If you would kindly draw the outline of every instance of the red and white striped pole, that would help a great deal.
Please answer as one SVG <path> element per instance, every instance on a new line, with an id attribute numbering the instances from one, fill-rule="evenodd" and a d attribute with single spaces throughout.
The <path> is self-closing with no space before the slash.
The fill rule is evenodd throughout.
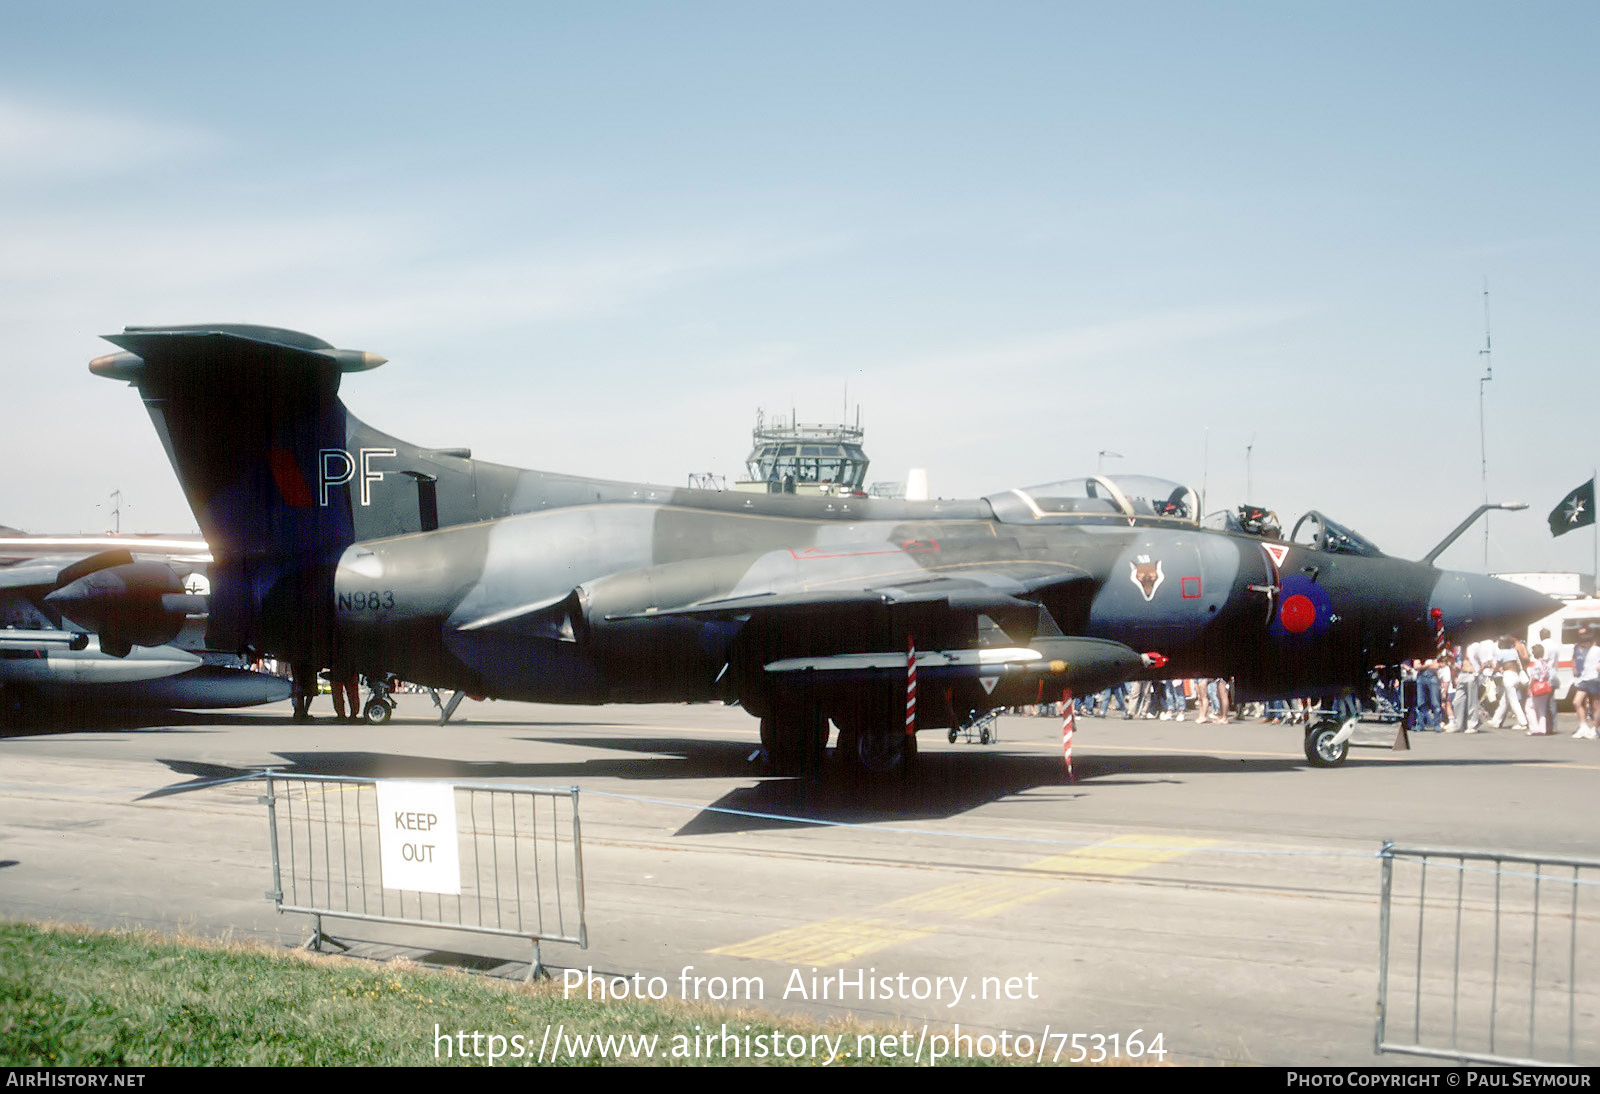
<path id="1" fill-rule="evenodd" d="M 1436 656 L 1441 668 L 1451 665 L 1452 658 L 1446 635 L 1442 610 L 1433 607 L 1430 611 L 1430 617 L 1434 623 L 1436 642 Z M 1393 746 L 1393 750 L 1409 750 L 1409 741 L 1405 725 L 1405 718 L 1403 713 Z M 1421 668 L 1416 668 L 1417 685 L 1416 706 L 1421 707 Z M 1443 729 L 1441 713 L 1441 718 L 1435 729 Z"/>
<path id="2" fill-rule="evenodd" d="M 1071 689 L 1064 689 L 1062 702 L 1065 709 L 1062 736 L 1064 758 L 1069 781 L 1075 782 L 1075 776 L 1072 763 L 1072 741 L 1075 730 L 1075 719 L 1073 699 Z"/>
<path id="3" fill-rule="evenodd" d="M 916 659 L 914 637 L 908 635 L 907 679 L 906 694 L 905 733 L 908 737 L 915 735 L 916 710 Z"/>

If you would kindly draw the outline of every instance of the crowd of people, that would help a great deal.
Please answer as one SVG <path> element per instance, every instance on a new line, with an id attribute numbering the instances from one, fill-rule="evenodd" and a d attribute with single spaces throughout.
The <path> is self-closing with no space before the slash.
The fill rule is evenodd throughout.
<path id="1" fill-rule="evenodd" d="M 1182 721 L 1193 715 L 1195 721 L 1227 724 L 1235 719 L 1232 681 L 1224 679 L 1194 679 L 1188 680 L 1142 681 L 1120 684 L 1108 690 L 1077 697 L 1071 700 L 1077 715 L 1106 717 L 1114 704 L 1125 719 L 1139 718 Z M 1058 700 L 1007 709 L 1006 714 L 1059 717 L 1065 714 L 1064 704 Z M 1252 708 L 1248 707 L 1237 716 L 1246 717 Z"/>
<path id="2" fill-rule="evenodd" d="M 1517 636 L 1502 636 L 1447 650 L 1444 656 L 1413 664 L 1410 674 L 1416 679 L 1413 728 L 1426 731 L 1477 733 L 1486 728 L 1509 728 L 1512 724 L 1529 736 L 1549 736 L 1557 733 L 1557 698 L 1561 689 L 1560 645 L 1546 628 L 1531 646 Z M 1571 664 L 1571 699 L 1578 725 L 1572 736 L 1581 739 L 1600 739 L 1596 726 L 1600 711 L 1600 649 L 1588 627 L 1579 630 Z"/>

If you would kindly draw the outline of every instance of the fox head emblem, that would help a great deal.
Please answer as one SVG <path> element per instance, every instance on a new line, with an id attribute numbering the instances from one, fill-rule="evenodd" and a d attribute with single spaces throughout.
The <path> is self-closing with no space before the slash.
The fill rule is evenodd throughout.
<path id="1" fill-rule="evenodd" d="M 1130 577 L 1134 584 L 1139 587 L 1145 600 L 1150 602 L 1165 577 L 1160 560 L 1152 562 L 1149 555 L 1139 555 L 1130 565 L 1131 570 Z"/>

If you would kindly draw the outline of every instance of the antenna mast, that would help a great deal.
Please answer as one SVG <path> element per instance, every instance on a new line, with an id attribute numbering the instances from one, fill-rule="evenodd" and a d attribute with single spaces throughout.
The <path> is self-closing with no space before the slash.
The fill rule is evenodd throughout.
<path id="1" fill-rule="evenodd" d="M 1488 504 L 1485 410 L 1485 385 L 1492 380 L 1492 351 L 1488 284 L 1485 276 L 1483 295 L 1485 335 L 1484 348 L 1478 352 L 1484 366 L 1484 373 L 1479 380 L 1480 442 L 1480 457 L 1484 504 Z M 1484 520 L 1483 564 L 1486 573 L 1489 565 L 1488 553 L 1489 547 L 1489 521 L 1486 513 Z"/>
<path id="2" fill-rule="evenodd" d="M 1253 449 L 1257 434 L 1253 433 L 1250 441 L 1246 448 L 1247 478 L 1247 492 L 1246 501 L 1250 504 L 1255 504 L 1255 495 L 1253 487 L 1252 458 Z"/>

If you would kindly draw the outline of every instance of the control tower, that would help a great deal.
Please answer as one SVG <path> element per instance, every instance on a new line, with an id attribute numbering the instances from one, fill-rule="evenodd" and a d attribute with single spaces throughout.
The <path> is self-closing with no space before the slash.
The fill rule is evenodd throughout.
<path id="1" fill-rule="evenodd" d="M 747 463 L 748 478 L 734 483 L 734 490 L 761 493 L 786 493 L 833 496 L 865 496 L 865 480 L 869 461 L 862 447 L 863 432 L 858 419 L 856 425 L 800 423 L 792 418 L 787 422 L 779 417 L 768 424 L 759 410 Z"/>

